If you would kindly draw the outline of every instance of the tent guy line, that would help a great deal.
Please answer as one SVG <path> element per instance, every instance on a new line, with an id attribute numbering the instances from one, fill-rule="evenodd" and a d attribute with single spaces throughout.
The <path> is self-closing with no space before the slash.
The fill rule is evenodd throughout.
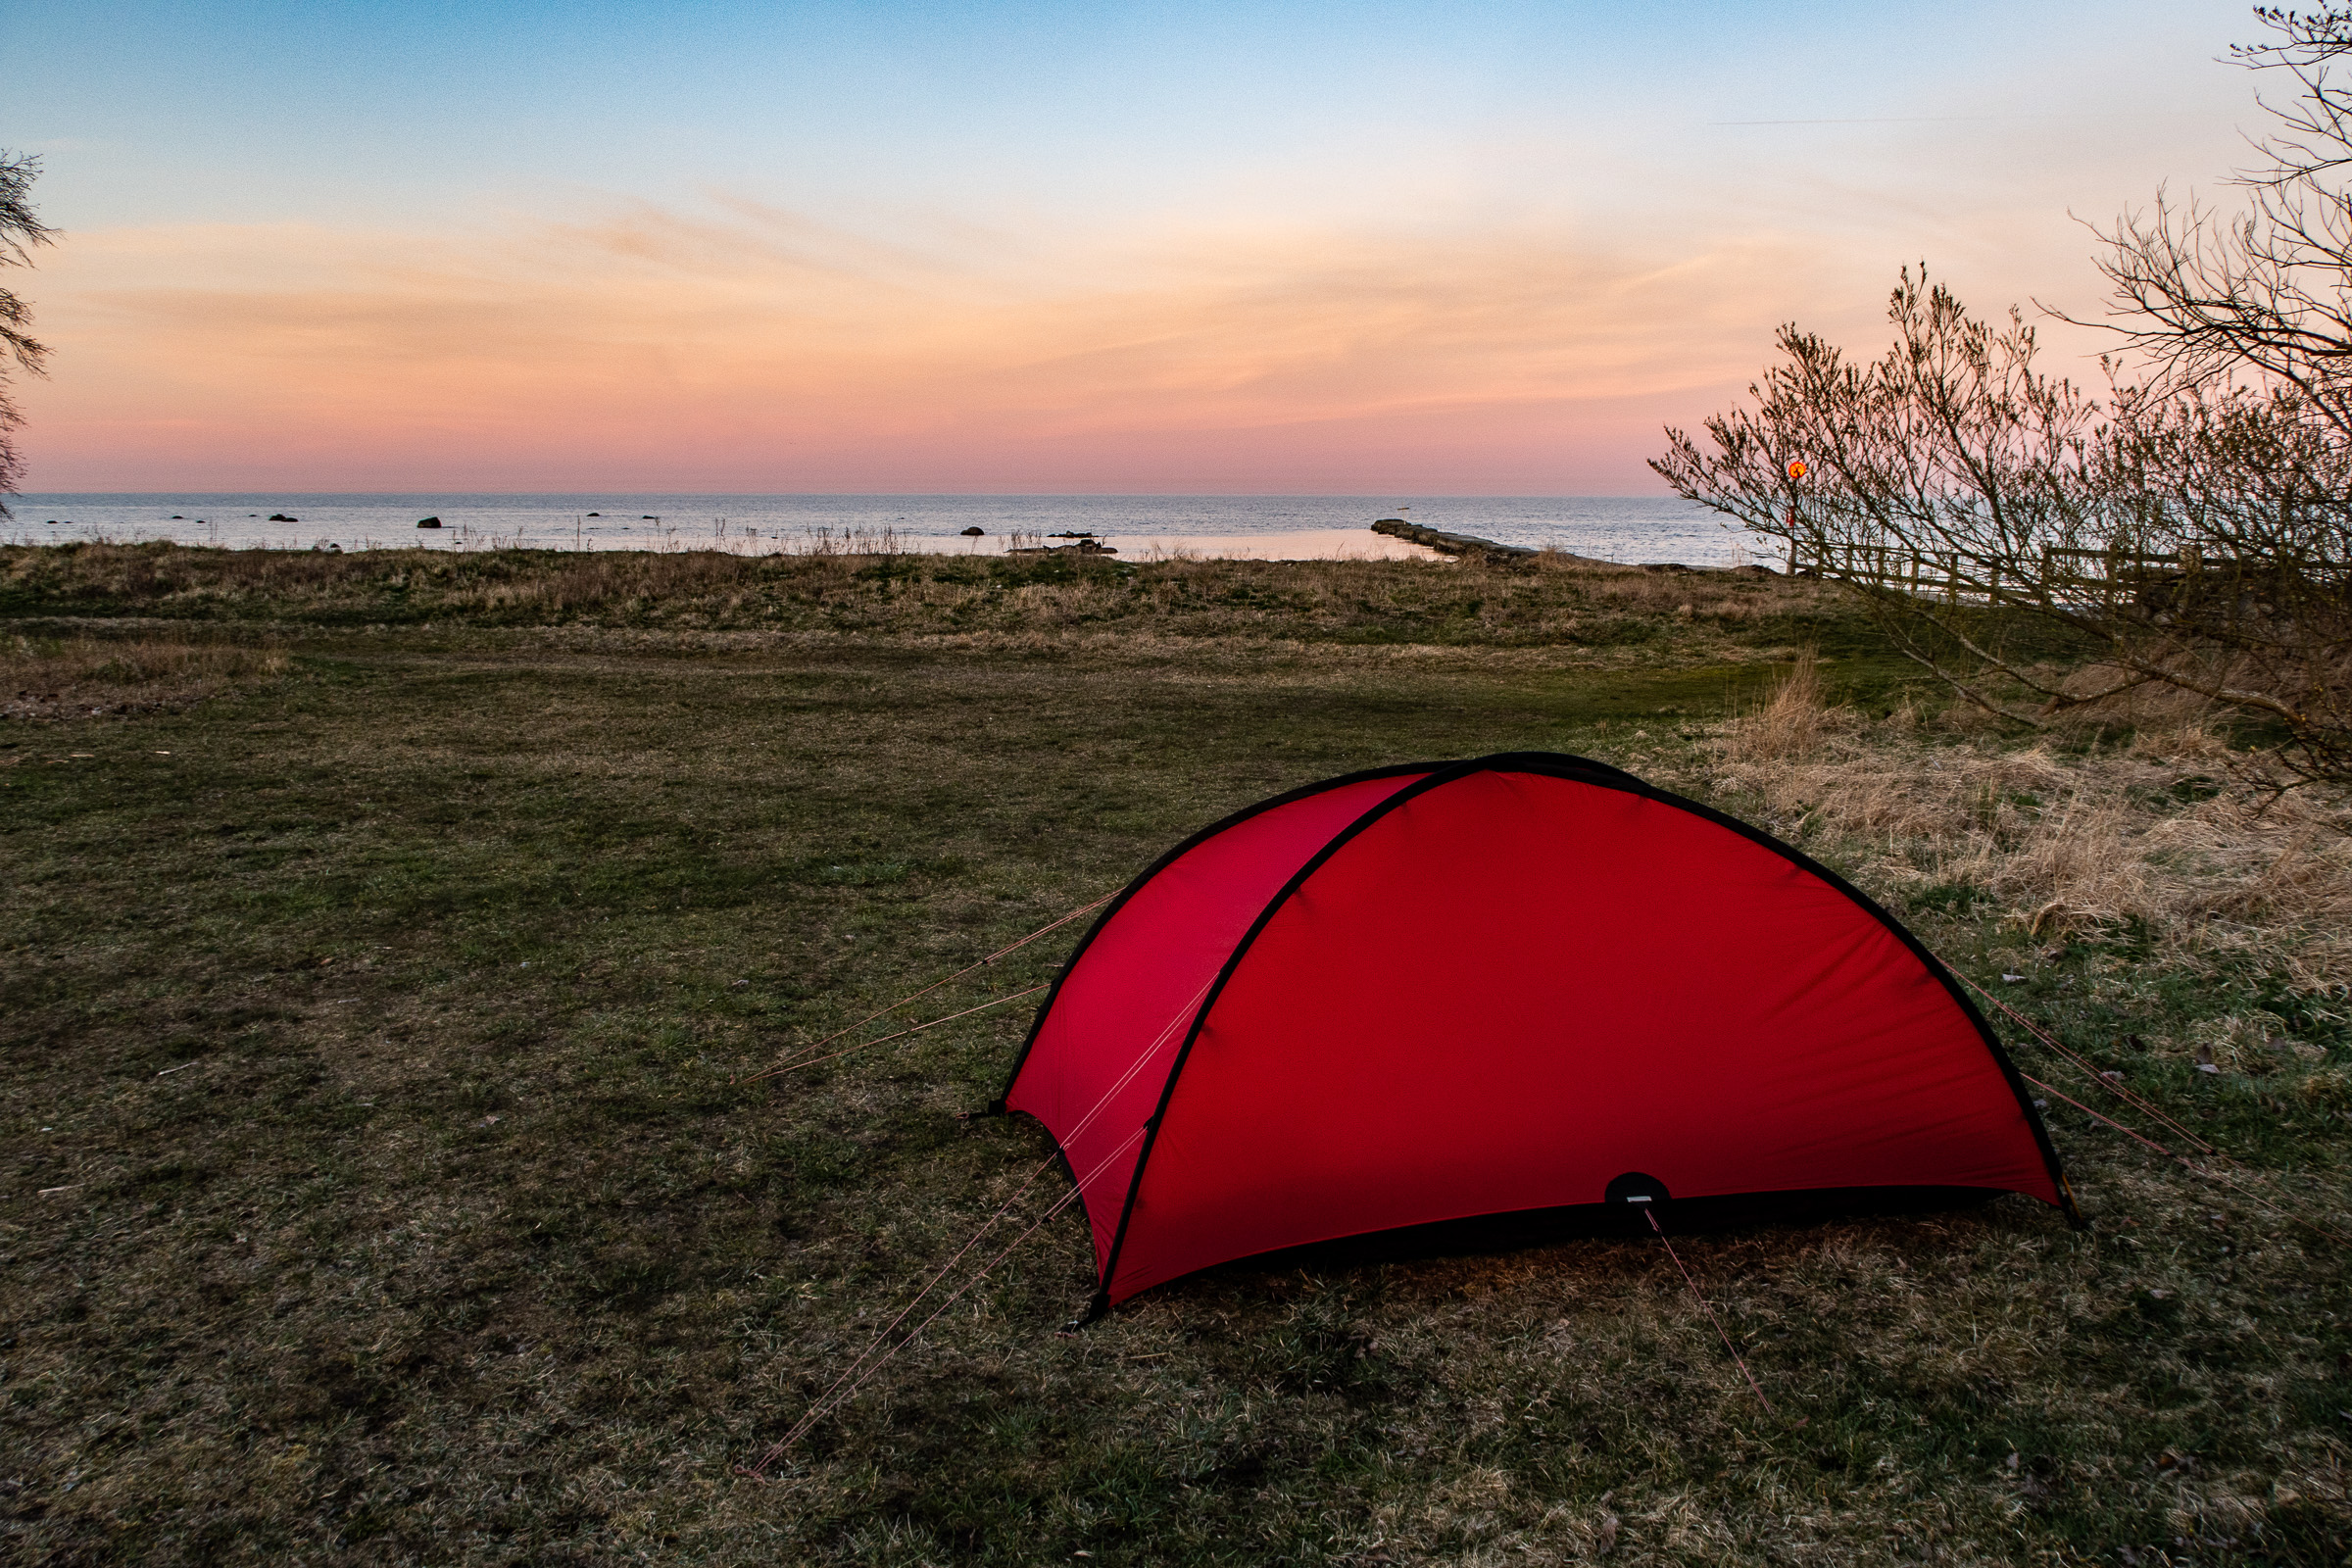
<path id="1" fill-rule="evenodd" d="M 988 1001 L 960 1011 L 930 1020 L 829 1054 L 806 1057 L 785 1062 L 733 1081 L 739 1084 L 753 1083 L 854 1054 L 1013 1002 L 1037 995 L 1051 989 L 1048 983 Z"/>
<path id="2" fill-rule="evenodd" d="M 899 1350 L 918 1338 L 954 1304 L 987 1277 L 1018 1249 L 1078 1199 L 1082 1190 L 1075 1187 L 1057 1200 L 1024 1231 L 1010 1242 L 901 1340 L 882 1354 L 831 1405 L 815 1411 L 806 1419 L 810 1428 L 855 1397 L 862 1388 Z"/>
<path id="3" fill-rule="evenodd" d="M 1205 984 L 1170 1019 L 1157 1036 L 1139 1053 L 1135 1060 L 1100 1098 L 1072 1130 L 1073 1139 L 1090 1126 L 1114 1098 L 1125 1090 L 1179 1025 L 1194 1014 L 1205 999 L 1209 987 Z"/>
<path id="4" fill-rule="evenodd" d="M 814 1053 L 931 993 L 987 966 L 1083 915 L 1105 905 L 1118 895 L 1115 891 L 1060 915 L 1042 927 L 956 972 L 947 975 L 821 1040 L 796 1050 L 802 1053 Z M 810 1062 L 792 1060 L 793 1053 L 787 1053 L 786 1059 L 760 1073 L 733 1081 L 740 1083 L 753 1081 Z"/>
<path id="5" fill-rule="evenodd" d="M 901 1309 L 891 1321 L 878 1330 L 867 1346 L 812 1402 L 808 1410 L 754 1466 L 737 1468 L 738 1474 L 761 1479 L 763 1471 L 812 1426 L 816 1415 L 837 1391 L 863 1367 L 881 1345 L 1004 1217 L 1011 1211 L 1037 1181 L 1054 1162 L 1053 1155 L 1039 1162 L 1024 1178 L 1012 1194 Z"/>
<path id="6" fill-rule="evenodd" d="M 2231 1179 L 2226 1172 L 2205 1167 L 2039 1080 L 2027 1076 L 2027 1083 L 2062 1101 L 2197 1175 L 2233 1192 L 2291 1224 L 2299 1224 L 2337 1246 L 2352 1245 L 2352 1241 L 2239 1182 Z"/>
<path id="7" fill-rule="evenodd" d="M 1947 962 L 1946 967 L 2047 1049 L 2095 1081 L 2102 1088 L 2166 1126 L 2206 1152 L 2219 1154 L 2221 1151 L 2200 1135 L 2169 1116 L 2158 1106 L 2117 1079 L 2108 1077 L 2096 1064 L 2065 1045 L 1999 997 Z"/>
<path id="8" fill-rule="evenodd" d="M 1691 1274 L 1672 1246 L 1656 1216 L 1654 1208 L 1645 1206 L 1642 1213 L 1690 1289 L 1692 1296 L 1766 1412 L 1778 1415 L 1754 1375 L 1737 1349 Z"/>
<path id="9" fill-rule="evenodd" d="M 1054 1159 L 1050 1156 L 1024 1182 L 1020 1191 L 983 1226 L 881 1332 L 787 1433 L 756 1465 L 737 1472 L 752 1479 L 764 1479 L 764 1470 L 824 1419 L 847 1404 L 901 1349 L 920 1337 L 945 1312 L 1083 1194 L 1085 1181 L 1100 1173 L 1100 1167 L 1076 1184 L 901 1339 L 882 1349 L 884 1341 L 997 1222 L 1018 1201 L 1020 1196 Z M 1104 1158 L 1104 1164 L 1118 1157 L 1142 1136 L 1140 1129 Z"/>
<path id="10" fill-rule="evenodd" d="M 1990 1002 L 2030 1035 L 2100 1088 L 2187 1139 L 2204 1154 L 2250 1178 L 2264 1174 L 2234 1159 L 2229 1153 L 2165 1113 L 2161 1108 L 2105 1072 L 1969 977 L 1954 969 L 1956 975 Z M 2289 1204 L 2267 1197 L 2230 1175 L 2227 1170 L 2202 1165 L 2045 1083 L 2020 1073 L 2033 1086 L 2063 1101 L 2200 1177 L 2231 1190 L 2292 1224 L 2299 1224 L 2336 1245 L 2352 1245 L 2352 1240 L 2307 1216 Z"/>
<path id="11" fill-rule="evenodd" d="M 808 1411 L 766 1455 L 751 1468 L 738 1467 L 738 1473 L 759 1479 L 770 1463 L 808 1432 L 832 1409 L 841 1408 L 870 1375 L 870 1371 L 836 1401 L 832 1394 L 856 1374 L 880 1346 L 1005 1215 L 1014 1207 L 1042 1173 L 1063 1157 L 1059 1149 L 1027 1174 L 1011 1198 L 984 1222 L 956 1252 L 925 1283 L 815 1402 Z M 1208 990 L 1204 984 L 1170 1019 L 1157 1036 L 1141 1051 L 1125 1072 L 1103 1093 L 1073 1132 L 1084 1130 L 1129 1085 L 1176 1028 L 1200 1006 Z M 1101 1173 L 1101 1166 L 1075 1182 L 1070 1192 L 1054 1204 L 1045 1218 L 1051 1218 L 1084 1192 L 1085 1183 Z M 1117 1159 L 1142 1136 L 1141 1128 L 1106 1157 L 1104 1163 Z M 935 1313 L 900 1342 L 900 1347 L 912 1341 L 939 1314 Z M 978 1281 L 978 1276 L 956 1292 L 957 1297 Z M 882 1356 L 886 1361 L 900 1348 L 895 1346 Z M 1001 1254 L 986 1267 L 992 1268 L 1007 1254 Z M 1034 1226 L 1020 1238 L 1024 1240 L 1039 1227 Z"/>

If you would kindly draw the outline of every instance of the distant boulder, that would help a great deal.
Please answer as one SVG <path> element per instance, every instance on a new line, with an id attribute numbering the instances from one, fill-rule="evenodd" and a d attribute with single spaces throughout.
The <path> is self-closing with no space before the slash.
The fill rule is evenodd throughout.
<path id="1" fill-rule="evenodd" d="M 421 529 L 438 529 L 444 526 L 442 520 L 436 515 L 430 515 L 418 520 L 415 526 Z"/>
<path id="2" fill-rule="evenodd" d="M 282 522 L 299 522 L 299 518 L 280 513 L 272 513 L 267 520 Z"/>
<path id="3" fill-rule="evenodd" d="M 969 526 L 959 532 L 964 537 L 985 537 L 985 530 L 977 526 Z"/>

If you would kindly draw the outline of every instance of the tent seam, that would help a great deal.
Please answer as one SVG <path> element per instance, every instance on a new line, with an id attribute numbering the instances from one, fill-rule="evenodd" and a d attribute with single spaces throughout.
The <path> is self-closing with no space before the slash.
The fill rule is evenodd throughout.
<path id="1" fill-rule="evenodd" d="M 1208 825 L 1173 847 L 1122 888 L 1073 949 L 1033 1018 L 1031 1028 L 1016 1054 L 1003 1090 L 990 1109 L 1002 1110 L 1014 1088 L 1063 986 L 1100 934 L 1138 893 L 1186 856 L 1213 838 L 1262 813 L 1349 785 L 1419 772 L 1433 772 L 1458 765 L 1460 760 L 1401 764 L 1358 771 L 1304 786 L 1246 807 Z"/>
<path id="2" fill-rule="evenodd" d="M 1178 1051 L 1152 1116 L 1147 1120 L 1145 1137 L 1102 1274 L 1097 1303 L 1106 1305 L 1141 1186 L 1175 1088 L 1197 1041 L 1225 987 L 1273 916 L 1335 854 L 1389 811 L 1443 785 L 1481 770 L 1486 759 L 1471 759 L 1449 763 L 1386 797 L 1337 832 L 1283 884 L 1240 939 L 1203 999 Z"/>

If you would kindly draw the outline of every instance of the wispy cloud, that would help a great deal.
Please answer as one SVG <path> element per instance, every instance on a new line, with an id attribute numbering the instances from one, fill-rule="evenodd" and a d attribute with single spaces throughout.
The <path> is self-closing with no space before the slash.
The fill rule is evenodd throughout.
<path id="1" fill-rule="evenodd" d="M 736 199 L 695 216 L 641 206 L 590 222 L 521 227 L 462 241 L 304 225 L 152 227 L 81 235 L 43 275 L 43 325 L 59 348 L 55 381 L 36 390 L 31 450 L 41 487 L 226 484 L 569 486 L 586 483 L 727 489 L 1379 487 L 1527 489 L 1640 489 L 1660 418 L 1702 415 L 1755 368 L 1763 325 L 1833 265 L 1814 244 L 1767 236 L 1670 259 L 1536 226 L 1452 234 L 1184 232 L 1050 255 L 1013 232 L 934 231 L 882 239 Z"/>

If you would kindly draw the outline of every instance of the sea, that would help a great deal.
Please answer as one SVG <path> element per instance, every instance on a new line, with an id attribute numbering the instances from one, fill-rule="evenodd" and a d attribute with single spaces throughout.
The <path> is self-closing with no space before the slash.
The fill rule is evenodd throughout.
<path id="1" fill-rule="evenodd" d="M 1427 557 L 1431 552 L 1369 531 L 1376 518 L 1398 517 L 1447 532 L 1620 562 L 1726 566 L 1772 559 L 1771 545 L 1678 498 L 1065 495 L 824 495 L 189 492 L 181 493 L 26 493 L 12 499 L 0 539 L 12 543 L 165 541 L 226 548 L 352 552 L 391 548 L 717 551 L 751 554 L 886 551 L 987 554 L 1091 538 L 1129 562 L 1176 558 L 1329 559 Z"/>

